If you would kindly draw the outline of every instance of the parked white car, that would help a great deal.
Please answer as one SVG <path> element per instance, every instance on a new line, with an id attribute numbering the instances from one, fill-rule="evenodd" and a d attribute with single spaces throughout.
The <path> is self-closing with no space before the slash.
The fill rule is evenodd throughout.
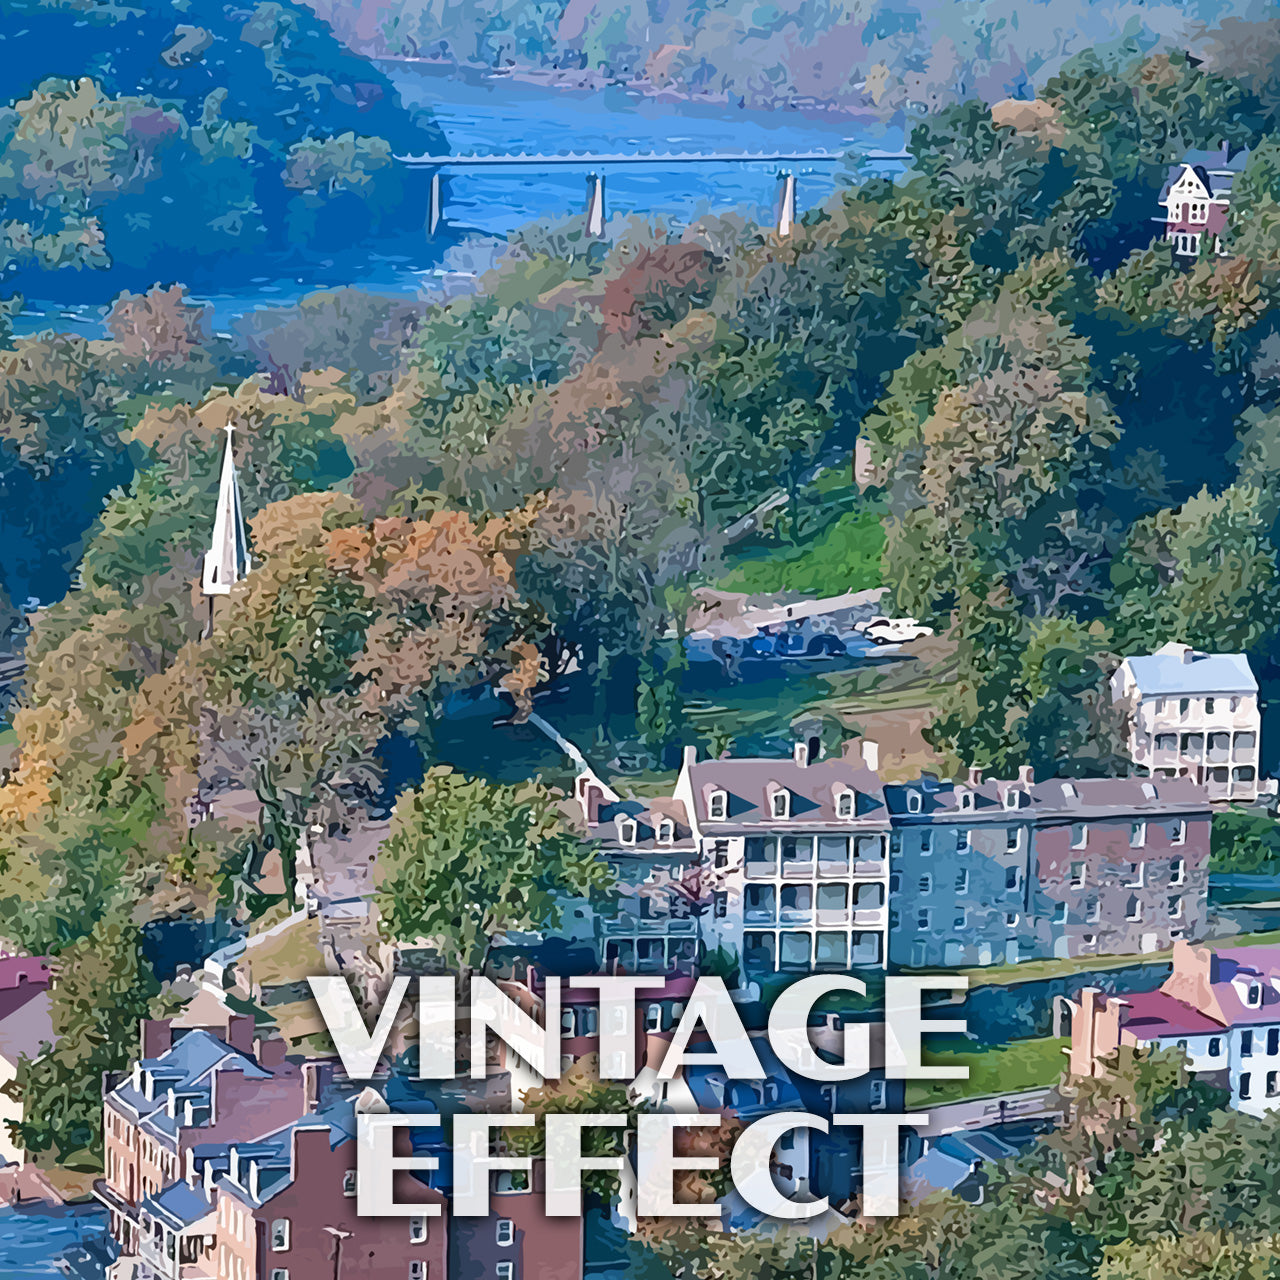
<path id="1" fill-rule="evenodd" d="M 933 629 L 909 617 L 899 618 L 877 617 L 864 625 L 861 629 L 865 637 L 878 645 L 907 643 L 934 634 Z"/>

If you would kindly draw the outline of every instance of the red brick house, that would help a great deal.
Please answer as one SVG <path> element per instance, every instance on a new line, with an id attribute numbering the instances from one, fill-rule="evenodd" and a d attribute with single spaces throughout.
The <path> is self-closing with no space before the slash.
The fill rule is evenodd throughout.
<path id="1" fill-rule="evenodd" d="M 1233 154 L 1229 143 L 1224 142 L 1216 151 L 1189 151 L 1178 164 L 1171 166 L 1159 200 L 1163 212 L 1157 219 L 1163 226 L 1163 238 L 1172 242 L 1174 253 L 1177 257 L 1194 259 L 1204 251 L 1219 254 L 1224 253 L 1224 241 L 1234 180 L 1244 169 L 1249 153 L 1242 148 Z"/>

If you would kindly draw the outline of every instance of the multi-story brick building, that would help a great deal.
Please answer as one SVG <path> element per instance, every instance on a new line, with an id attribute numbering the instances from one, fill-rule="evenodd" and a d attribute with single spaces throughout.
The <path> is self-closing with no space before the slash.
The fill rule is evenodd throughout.
<path id="1" fill-rule="evenodd" d="M 208 1274 L 218 1280 L 308 1280 L 323 1276 L 356 1276 L 366 1280 L 447 1280 L 449 1221 L 443 1193 L 402 1170 L 392 1176 L 396 1202 L 423 1205 L 423 1214 L 406 1217 L 362 1217 L 356 1213 L 355 1107 L 349 1099 L 253 1142 L 228 1144 L 224 1166 L 213 1179 L 216 1265 Z"/>
<path id="2" fill-rule="evenodd" d="M 1073 1075 L 1085 1076 L 1105 1073 L 1108 1060 L 1122 1045 L 1182 1050 L 1192 1070 L 1230 1091 L 1230 1105 L 1257 1116 L 1280 1107 L 1280 947 L 1266 946 L 1226 949 L 1175 944 L 1172 974 L 1158 990 L 1108 996 L 1093 986 L 1082 989 L 1070 1006 L 1072 1015 L 1069 1069 Z"/>
<path id="3" fill-rule="evenodd" d="M 135 1253 L 141 1241 L 139 1214 L 142 1202 L 185 1178 L 188 1151 L 207 1144 L 247 1139 L 280 1127 L 304 1114 L 306 1086 L 301 1066 L 286 1059 L 283 1040 L 255 1041 L 253 1018 L 230 1014 L 225 1028 L 177 1029 L 168 1020 L 143 1020 L 140 1057 L 127 1075 L 105 1079 L 103 1109 L 105 1177 L 95 1184 L 95 1192 L 111 1212 L 111 1230 L 125 1254 Z"/>
<path id="4" fill-rule="evenodd" d="M 1040 957 L 1131 953 L 1161 949 L 1180 937 L 1198 938 L 1206 915 L 1210 811 L 1203 790 L 1189 780 L 1098 779 L 1034 781 L 1027 769 L 1014 781 L 986 780 L 974 769 L 964 784 L 929 780 L 885 787 L 893 825 L 891 895 L 894 907 L 890 954 L 894 963 L 914 967 L 985 965 Z"/>
<path id="5" fill-rule="evenodd" d="M 1205 787 L 1212 801 L 1251 801 L 1258 797 L 1260 722 L 1257 683 L 1244 654 L 1205 654 L 1184 644 L 1168 643 L 1150 655 L 1126 657 L 1112 677 L 1112 697 L 1127 715 L 1129 756 L 1140 770 L 1156 778 L 1190 777 Z"/>
<path id="6" fill-rule="evenodd" d="M 1219 254 L 1224 253 L 1229 211 L 1234 181 L 1244 169 L 1249 154 L 1247 150 L 1233 150 L 1225 141 L 1216 151 L 1189 151 L 1178 164 L 1171 166 L 1159 199 L 1163 213 L 1156 219 L 1163 225 L 1163 238 L 1171 241 L 1176 256 L 1195 259 L 1203 252 Z"/>

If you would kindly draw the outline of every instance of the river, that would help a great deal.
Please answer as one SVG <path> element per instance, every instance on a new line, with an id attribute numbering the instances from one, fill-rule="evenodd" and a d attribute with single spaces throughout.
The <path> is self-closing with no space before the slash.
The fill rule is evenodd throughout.
<path id="1" fill-rule="evenodd" d="M 385 63 L 407 107 L 433 111 L 453 153 L 718 151 L 845 152 L 865 172 L 898 172 L 902 162 L 889 158 L 903 147 L 902 131 L 828 113 L 750 111 L 722 104 L 657 101 L 617 87 L 576 92 L 504 79 L 456 78 L 431 65 Z M 211 306 L 214 330 L 225 330 L 236 317 L 256 309 L 287 304 L 316 289 L 355 285 L 390 296 L 417 296 L 487 266 L 491 250 L 469 251 L 460 243 L 475 235 L 498 240 L 530 221 L 552 222 L 583 211 L 588 165 L 445 174 L 444 234 L 360 248 L 344 259 L 319 259 L 286 275 L 237 278 L 234 259 L 225 260 L 227 287 L 200 295 Z M 707 212 L 735 212 L 772 220 L 778 164 L 686 163 L 605 169 L 607 213 L 656 216 L 680 226 Z M 22 335 L 53 328 L 95 337 L 104 335 L 101 302 L 42 300 L 35 280 L 14 329 Z M 796 164 L 798 210 L 803 211 L 829 196 L 851 170 L 841 163 Z M 419 169 L 404 183 L 408 198 L 422 201 L 425 219 L 428 173 Z M 119 289 L 145 290 L 154 280 L 119 278 Z"/>

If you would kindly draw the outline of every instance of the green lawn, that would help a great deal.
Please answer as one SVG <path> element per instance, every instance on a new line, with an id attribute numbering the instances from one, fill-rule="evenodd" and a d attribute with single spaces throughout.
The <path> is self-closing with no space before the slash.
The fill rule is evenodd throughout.
<path id="1" fill-rule="evenodd" d="M 880 511 L 872 508 L 846 510 L 810 541 L 795 544 L 757 545 L 726 555 L 726 571 L 715 584 L 722 590 L 751 593 L 802 592 L 821 596 L 875 587 L 881 585 L 881 558 L 884 542 Z"/>
<path id="2" fill-rule="evenodd" d="M 964 1065 L 970 1067 L 968 1080 L 908 1081 L 906 1087 L 906 1105 L 908 1109 L 923 1109 L 948 1103 L 1057 1084 L 1066 1060 L 1062 1051 L 1069 1042 L 1052 1036 L 1017 1041 L 983 1050 L 960 1051 L 924 1049 L 924 1062 L 934 1065 Z"/>

